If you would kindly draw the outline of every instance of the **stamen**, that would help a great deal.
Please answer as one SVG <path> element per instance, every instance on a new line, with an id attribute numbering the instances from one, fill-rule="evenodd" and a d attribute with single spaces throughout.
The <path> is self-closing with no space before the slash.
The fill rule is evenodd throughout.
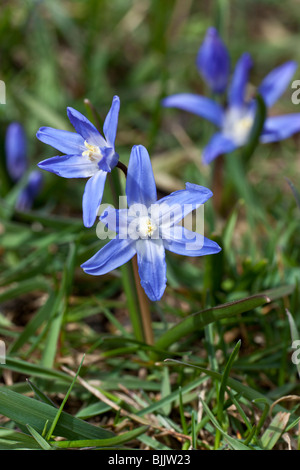
<path id="1" fill-rule="evenodd" d="M 87 149 L 87 150 L 82 153 L 83 156 L 87 156 L 91 161 L 98 161 L 100 160 L 102 156 L 100 148 L 97 146 L 92 145 L 87 143 L 87 141 L 85 141 L 84 144 Z"/>
<path id="2" fill-rule="evenodd" d="M 225 136 L 229 137 L 232 140 L 238 145 L 243 145 L 247 142 L 253 124 L 254 118 L 253 114 L 248 112 L 247 116 L 246 114 L 238 110 L 233 109 L 228 111 L 225 119 L 223 131 Z"/>
<path id="3" fill-rule="evenodd" d="M 138 231 L 141 238 L 148 238 L 152 237 L 157 229 L 157 227 L 151 220 L 148 216 L 143 216 L 145 217 L 141 217 L 139 221 Z"/>

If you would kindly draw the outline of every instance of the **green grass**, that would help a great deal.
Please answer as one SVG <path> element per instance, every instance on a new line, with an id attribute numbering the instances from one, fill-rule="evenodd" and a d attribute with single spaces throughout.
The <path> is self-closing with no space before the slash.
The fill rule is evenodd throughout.
<path id="1" fill-rule="evenodd" d="M 8 1 L 1 5 L 0 26 L 1 61 L 0 76 L 7 88 L 6 105 L 0 105 L 0 339 L 6 344 L 6 364 L 0 364 L 0 449 L 116 448 L 121 449 L 248 449 L 299 449 L 299 379 L 297 365 L 292 363 L 292 342 L 300 330 L 299 283 L 300 278 L 299 135 L 275 145 L 259 145 L 225 157 L 223 183 L 217 190 L 222 205 L 215 207 L 214 197 L 205 204 L 205 234 L 219 243 L 223 250 L 217 255 L 192 259 L 167 253 L 168 285 L 163 300 L 150 306 L 155 344 L 147 345 L 131 321 L 136 318 L 137 305 L 128 270 L 118 270 L 100 278 L 86 275 L 79 266 L 105 243 L 97 238 L 95 228 L 83 228 L 81 202 L 85 181 L 64 179 L 45 172 L 45 185 L 31 212 L 18 214 L 13 207 L 18 188 L 12 186 L 5 169 L 4 137 L 7 125 L 16 119 L 24 124 L 28 140 L 28 154 L 33 169 L 40 160 L 54 155 L 53 150 L 36 139 L 36 130 L 43 125 L 71 129 L 65 110 L 69 105 L 91 117 L 84 100 L 89 99 L 103 121 L 115 93 L 122 99 L 116 145 L 121 161 L 127 164 L 132 146 L 140 143 L 149 149 L 160 197 L 182 187 L 187 180 L 214 189 L 213 167 L 203 167 L 200 154 L 214 129 L 204 121 L 187 113 L 160 108 L 161 97 L 178 92 L 208 93 L 195 67 L 195 57 L 207 27 L 219 23 L 230 50 L 233 65 L 244 51 L 250 52 L 255 64 L 250 77 L 254 87 L 275 66 L 289 59 L 300 61 L 299 39 L 300 13 L 291 0 L 197 2 L 193 0 L 134 0 Z M 292 90 L 288 90 L 271 111 L 277 114 L 298 111 L 291 101 Z M 119 172 L 120 191 L 124 191 L 125 177 Z M 105 200 L 112 200 L 107 186 Z"/>

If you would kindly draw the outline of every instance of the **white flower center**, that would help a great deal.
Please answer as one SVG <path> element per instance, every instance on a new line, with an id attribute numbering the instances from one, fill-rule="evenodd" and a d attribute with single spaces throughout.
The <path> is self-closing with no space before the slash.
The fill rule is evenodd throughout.
<path id="1" fill-rule="evenodd" d="M 247 141 L 249 137 L 252 127 L 254 120 L 254 113 L 247 111 L 236 109 L 229 109 L 225 116 L 223 130 L 223 134 L 230 139 L 237 145 L 240 146 L 244 145 Z"/>
<path id="2" fill-rule="evenodd" d="M 92 161 L 99 161 L 102 157 L 101 151 L 99 147 L 87 143 L 87 141 L 85 141 L 84 144 L 87 149 L 83 153 L 82 151 L 82 156 L 86 156 L 87 157 Z"/>
<path id="3" fill-rule="evenodd" d="M 157 230 L 157 227 L 153 221 L 147 216 L 139 217 L 137 230 L 140 237 L 141 238 L 149 238 L 153 236 Z"/>

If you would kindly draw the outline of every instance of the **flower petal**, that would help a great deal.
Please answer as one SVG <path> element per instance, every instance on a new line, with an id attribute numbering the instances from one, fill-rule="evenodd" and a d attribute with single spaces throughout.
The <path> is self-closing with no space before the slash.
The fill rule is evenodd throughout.
<path id="1" fill-rule="evenodd" d="M 250 68 L 252 67 L 252 59 L 248 53 L 244 53 L 238 61 L 236 65 L 231 83 L 229 88 L 228 95 L 228 101 L 230 106 L 237 107 L 241 107 L 245 104 L 246 88 L 248 81 Z"/>
<path id="2" fill-rule="evenodd" d="M 297 63 L 293 61 L 289 61 L 272 70 L 264 79 L 258 89 L 258 91 L 261 95 L 264 100 L 267 107 L 271 107 L 279 98 L 284 92 L 289 84 L 290 81 L 295 72 L 297 67 Z"/>
<path id="3" fill-rule="evenodd" d="M 64 156 L 58 156 L 47 159 L 40 162 L 36 165 L 40 168 L 56 174 L 59 176 L 67 178 L 83 178 L 92 176 L 97 170 L 97 164 L 84 157 L 81 155 L 66 155 Z"/>
<path id="4" fill-rule="evenodd" d="M 211 139 L 207 145 L 203 150 L 202 160 L 204 164 L 208 164 L 212 162 L 217 157 L 222 154 L 230 153 L 237 148 L 234 142 L 225 136 L 221 133 L 216 133 Z"/>
<path id="5" fill-rule="evenodd" d="M 114 96 L 110 110 L 106 117 L 104 124 L 103 129 L 104 134 L 107 141 L 110 146 L 114 147 L 118 123 L 118 118 L 120 106 L 120 100 L 118 96 Z"/>
<path id="6" fill-rule="evenodd" d="M 162 239 L 157 240 L 147 239 L 136 241 L 137 258 L 139 274 L 141 280 L 141 284 L 150 300 L 157 301 L 161 299 L 165 290 L 167 281 L 166 276 L 166 272 L 165 251 Z"/>
<path id="7" fill-rule="evenodd" d="M 117 210 L 111 206 L 107 206 L 100 216 L 100 221 L 107 226 L 108 229 L 115 232 L 119 234 L 119 238 L 122 239 L 128 236 L 128 224 L 132 221 L 132 217 L 130 217 L 128 213 L 128 209 L 121 209 Z"/>
<path id="8" fill-rule="evenodd" d="M 151 216 L 161 227 L 165 226 L 168 227 L 176 224 L 191 212 L 202 204 L 204 204 L 213 194 L 209 189 L 195 184 L 186 183 L 186 189 L 176 191 L 158 201 L 151 209 Z"/>
<path id="9" fill-rule="evenodd" d="M 102 156 L 101 160 L 98 163 L 98 168 L 102 170 L 107 172 L 111 172 L 111 171 L 117 164 L 119 159 L 119 155 L 114 151 L 114 148 L 109 147 L 105 147 L 100 149 Z"/>
<path id="10" fill-rule="evenodd" d="M 28 166 L 27 151 L 27 146 L 25 130 L 21 124 L 17 122 L 12 122 L 8 127 L 6 132 L 5 139 L 6 166 L 8 173 L 12 180 L 16 182 L 23 176 L 26 171 Z"/>
<path id="11" fill-rule="evenodd" d="M 127 199 L 129 207 L 135 204 L 141 204 L 148 207 L 157 200 L 157 194 L 153 171 L 149 155 L 145 147 L 141 145 L 137 145 L 132 148 L 129 162 L 127 175 L 126 190 Z"/>
<path id="12" fill-rule="evenodd" d="M 106 142 L 94 125 L 89 121 L 86 117 L 76 110 L 68 106 L 67 112 L 69 119 L 71 123 L 74 127 L 77 133 L 81 135 L 85 141 L 87 141 L 90 145 L 94 145 L 100 147 L 106 147 Z"/>
<path id="13" fill-rule="evenodd" d="M 205 38 L 198 52 L 196 62 L 199 72 L 212 90 L 214 92 L 221 93 L 225 90 L 230 72 L 230 57 L 227 48 L 220 37 L 217 31 L 214 27 L 210 27 L 207 31 Z"/>
<path id="14" fill-rule="evenodd" d="M 182 93 L 166 97 L 162 101 L 162 105 L 165 107 L 173 107 L 181 109 L 185 111 L 190 112 L 206 119 L 214 124 L 219 127 L 221 127 L 223 120 L 223 116 L 224 112 L 222 107 L 217 103 L 209 98 L 198 95 L 187 93 Z"/>
<path id="15" fill-rule="evenodd" d="M 84 141 L 83 137 L 75 132 L 60 130 L 48 127 L 41 127 L 38 131 L 36 135 L 38 139 L 44 143 L 49 145 L 67 155 L 74 155 L 81 154 L 85 150 Z"/>
<path id="16" fill-rule="evenodd" d="M 108 243 L 91 258 L 82 264 L 81 266 L 86 273 L 92 275 L 102 275 L 107 273 L 115 269 L 129 261 L 132 257 L 136 254 L 135 243 L 131 242 L 128 240 L 121 240 L 117 237 Z"/>
<path id="17" fill-rule="evenodd" d="M 205 237 L 201 234 L 191 231 L 181 226 L 173 226 L 166 234 L 167 238 L 163 238 L 165 249 L 177 254 L 191 257 L 196 256 L 201 256 L 218 253 L 221 249 L 219 245 L 215 242 Z"/>
<path id="18" fill-rule="evenodd" d="M 86 227 L 91 227 L 94 223 L 97 216 L 97 212 L 102 200 L 103 194 L 107 173 L 99 169 L 87 182 L 85 188 L 82 204 L 83 210 L 83 222 Z"/>
<path id="19" fill-rule="evenodd" d="M 262 143 L 268 143 L 280 141 L 290 137 L 294 134 L 300 131 L 300 113 L 295 113 L 286 115 L 270 117 L 266 119 L 263 132 L 260 139 Z"/>

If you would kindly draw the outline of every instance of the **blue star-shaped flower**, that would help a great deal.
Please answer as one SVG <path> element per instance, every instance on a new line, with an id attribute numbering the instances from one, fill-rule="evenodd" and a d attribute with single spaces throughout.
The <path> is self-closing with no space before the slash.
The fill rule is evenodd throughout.
<path id="1" fill-rule="evenodd" d="M 67 110 L 68 117 L 76 132 L 73 132 L 46 127 L 41 127 L 37 133 L 37 138 L 43 142 L 50 145 L 66 155 L 48 158 L 37 165 L 41 168 L 66 178 L 89 178 L 86 184 L 82 202 L 83 212 L 83 219 L 85 227 L 91 227 L 94 223 L 97 215 L 97 211 L 102 199 L 107 174 L 115 167 L 118 162 L 119 157 L 115 150 L 115 143 L 120 105 L 119 97 L 115 96 L 113 99 L 111 108 L 105 120 L 103 128 L 104 138 L 90 121 L 79 112 L 72 108 L 68 107 Z"/>
<path id="2" fill-rule="evenodd" d="M 92 275 L 103 275 L 129 261 L 136 254 L 141 284 L 150 300 L 157 301 L 162 297 L 166 286 L 166 273 L 165 250 L 188 256 L 199 256 L 217 253 L 221 250 L 217 243 L 206 238 L 199 233 L 191 231 L 179 223 L 185 216 L 205 202 L 212 196 L 212 192 L 208 189 L 194 184 L 186 183 L 186 189 L 177 191 L 157 201 L 156 187 L 150 159 L 146 148 L 140 145 L 133 147 L 130 158 L 127 175 L 126 190 L 128 209 L 119 209 L 109 208 L 100 216 L 100 220 L 111 230 L 116 232 L 116 237 L 109 242 L 92 257 L 81 266 L 85 272 Z"/>
<path id="3" fill-rule="evenodd" d="M 247 144 L 255 118 L 256 108 L 256 101 L 252 98 L 247 98 L 246 89 L 252 61 L 249 53 L 244 53 L 237 63 L 230 83 L 227 88 L 227 105 L 223 107 L 215 101 L 209 98 L 195 94 L 185 93 L 176 94 L 165 98 L 162 102 L 164 107 L 175 107 L 195 114 L 213 123 L 219 128 L 219 132 L 213 135 L 203 151 L 203 163 L 208 164 L 221 154 L 229 153 Z M 267 108 L 271 107 L 285 91 L 297 67 L 297 63 L 289 61 L 272 70 L 264 79 L 258 88 L 258 92 L 262 97 Z M 279 141 L 287 138 L 300 131 L 300 113 L 293 113 L 288 115 L 267 117 L 260 138 L 260 143 L 267 143 Z M 209 64 L 213 56 L 219 57 L 219 67 L 214 67 L 214 74 L 210 73 L 215 83 L 227 76 L 228 61 L 225 60 L 224 52 L 217 43 L 214 47 L 210 42 L 210 61 L 206 54 L 203 61 L 199 61 L 199 54 L 201 57 L 201 48 L 199 52 L 197 64 L 203 76 L 205 76 L 205 68 L 209 69 Z"/>

